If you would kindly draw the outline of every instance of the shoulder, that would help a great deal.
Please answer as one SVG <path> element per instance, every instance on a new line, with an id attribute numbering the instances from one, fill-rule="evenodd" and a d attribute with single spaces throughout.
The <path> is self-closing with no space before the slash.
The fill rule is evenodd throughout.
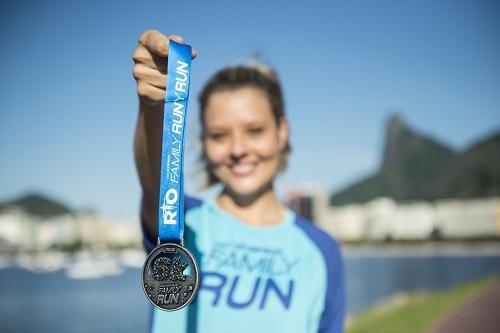
<path id="1" fill-rule="evenodd" d="M 186 195 L 184 198 L 185 212 L 189 211 L 190 209 L 195 208 L 201 206 L 202 202 L 200 199 Z"/>
<path id="2" fill-rule="evenodd" d="M 303 232 L 318 249 L 324 257 L 327 264 L 331 264 L 338 263 L 341 259 L 341 254 L 340 247 L 337 241 L 327 233 L 320 229 L 309 220 L 299 215 L 297 215 L 295 219 L 295 223 L 298 228 Z"/>
<path id="3" fill-rule="evenodd" d="M 297 215 L 295 219 L 295 225 L 309 240 L 318 251 L 322 259 L 323 264 L 326 270 L 327 278 L 327 286 L 329 289 L 331 285 L 337 285 L 335 286 L 343 285 L 343 264 L 340 246 L 336 240 L 327 233 L 316 226 L 309 220 L 299 215 Z"/>

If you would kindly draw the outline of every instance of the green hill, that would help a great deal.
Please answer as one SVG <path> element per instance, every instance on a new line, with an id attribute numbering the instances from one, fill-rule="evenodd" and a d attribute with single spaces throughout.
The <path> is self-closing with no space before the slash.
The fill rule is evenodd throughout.
<path id="1" fill-rule="evenodd" d="M 65 205 L 52 199 L 46 197 L 39 194 L 30 193 L 15 199 L 0 203 L 0 212 L 11 209 L 19 209 L 29 214 L 45 218 L 65 214 L 71 214 L 74 212 Z"/>
<path id="2" fill-rule="evenodd" d="M 495 133 L 475 144 L 451 161 L 439 181 L 436 193 L 436 198 L 447 198 L 451 197 L 458 198 L 494 196 L 500 195 L 500 133 Z"/>
<path id="3" fill-rule="evenodd" d="M 500 194 L 500 132 L 480 141 L 472 147 L 461 153 L 455 152 L 444 144 L 420 134 L 405 125 L 399 116 L 392 116 L 389 120 L 386 128 L 383 160 L 379 169 L 376 173 L 351 185 L 332 195 L 329 202 L 333 205 L 341 205 L 349 203 L 359 203 L 368 201 L 380 196 L 390 197 L 398 201 L 423 200 L 430 201 L 441 198 L 453 198 L 480 197 Z"/>

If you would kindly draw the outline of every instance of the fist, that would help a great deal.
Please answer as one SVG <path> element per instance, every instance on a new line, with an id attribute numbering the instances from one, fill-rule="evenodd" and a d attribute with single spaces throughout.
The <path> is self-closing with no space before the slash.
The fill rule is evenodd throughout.
<path id="1" fill-rule="evenodd" d="M 137 83 L 137 90 L 140 102 L 149 105 L 161 105 L 164 103 L 167 77 L 166 75 L 169 46 L 169 40 L 173 40 L 180 43 L 185 44 L 185 40 L 181 36 L 173 35 L 167 36 L 156 30 L 148 30 L 141 35 L 137 46 L 133 54 L 134 67 L 133 68 L 133 75 Z M 193 60 L 197 55 L 193 48 L 192 55 Z"/>

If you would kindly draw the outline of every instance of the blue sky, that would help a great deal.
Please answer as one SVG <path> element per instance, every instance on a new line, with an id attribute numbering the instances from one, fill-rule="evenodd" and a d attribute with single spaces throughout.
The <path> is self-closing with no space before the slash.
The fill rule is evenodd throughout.
<path id="1" fill-rule="evenodd" d="M 199 54 L 193 65 L 189 121 L 187 168 L 189 192 L 199 194 L 196 159 L 198 150 L 197 97 L 204 82 L 222 66 L 244 62 L 256 53 L 277 70 L 283 83 L 294 151 L 287 171 L 277 183 L 282 194 L 292 187 L 308 184 L 318 184 L 327 191 L 334 191 L 376 170 L 380 161 L 385 121 L 391 112 L 398 111 L 412 127 L 460 150 L 500 127 L 500 3 L 496 1 L 425 0 L 421 1 L 257 1 L 239 3 L 235 1 L 26 1 L 0 2 L 0 35 L 2 46 L 0 68 L 3 78 L 0 101 L 0 201 L 30 191 L 41 191 L 76 208 L 91 207 L 108 216 L 126 218 L 137 217 L 140 190 L 133 163 L 132 142 L 137 106 L 131 56 L 140 32 L 151 28 L 184 36 Z"/>

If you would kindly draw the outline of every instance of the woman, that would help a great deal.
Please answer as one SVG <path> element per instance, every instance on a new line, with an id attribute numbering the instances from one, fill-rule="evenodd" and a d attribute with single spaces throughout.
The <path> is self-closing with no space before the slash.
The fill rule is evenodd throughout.
<path id="1" fill-rule="evenodd" d="M 287 125 L 279 82 L 272 72 L 258 68 L 238 67 L 221 70 L 207 83 L 200 97 L 200 119 L 202 130 L 202 157 L 210 184 L 221 183 L 224 189 L 216 198 L 202 203 L 194 200 L 188 200 L 186 218 L 186 240 L 188 248 L 194 252 L 200 265 L 202 280 L 196 302 L 183 310 L 168 313 L 155 309 L 152 318 L 152 331 L 195 332 L 342 332 L 345 307 L 342 263 L 336 242 L 309 222 L 296 215 L 279 201 L 273 186 L 274 177 L 285 167 L 289 150 Z M 143 190 L 142 213 L 146 249 L 151 252 L 157 234 L 156 229 L 157 195 L 159 178 L 162 114 L 166 77 L 165 72 L 169 38 L 184 44 L 182 37 L 174 36 L 168 37 L 151 29 L 143 34 L 134 53 L 134 70 L 140 102 L 140 109 L 135 139 L 135 157 Z"/>

